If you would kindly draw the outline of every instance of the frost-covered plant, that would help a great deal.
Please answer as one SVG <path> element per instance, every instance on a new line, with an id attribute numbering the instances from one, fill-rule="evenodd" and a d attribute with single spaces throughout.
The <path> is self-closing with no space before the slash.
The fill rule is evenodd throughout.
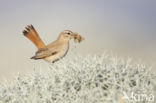
<path id="1" fill-rule="evenodd" d="M 129 97 L 133 93 L 140 94 L 144 94 L 156 96 L 156 78 L 151 72 L 148 68 L 143 65 L 136 64 L 132 63 L 130 59 L 125 60 L 117 58 L 117 57 L 104 54 L 99 55 L 89 55 L 85 57 L 81 56 L 74 56 L 66 58 L 52 65 L 46 64 L 49 65 L 49 69 L 42 68 L 41 71 L 36 69 L 32 74 L 20 75 L 16 77 L 15 81 L 8 85 L 4 84 L 0 84 L 0 103 L 119 103 L 119 96 L 124 96 L 125 92 Z M 135 100 L 129 100 L 123 98 L 125 103 L 137 103 Z M 146 99 L 137 102 L 139 103 L 147 103 Z"/>

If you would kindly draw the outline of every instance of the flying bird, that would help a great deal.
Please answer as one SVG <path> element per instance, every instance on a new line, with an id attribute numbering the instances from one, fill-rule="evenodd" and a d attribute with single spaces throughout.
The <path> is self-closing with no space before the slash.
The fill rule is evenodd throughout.
<path id="1" fill-rule="evenodd" d="M 23 30 L 23 35 L 29 39 L 29 40 L 33 42 L 33 43 L 37 48 L 38 49 L 36 53 L 34 54 L 36 55 L 30 58 L 35 60 L 42 59 L 43 59 L 49 62 L 53 63 L 64 57 L 67 53 L 69 49 L 69 42 L 73 37 L 74 41 L 76 41 L 80 42 L 84 39 L 81 36 L 76 33 L 73 32 L 69 30 L 65 30 L 60 33 L 57 39 L 53 42 L 47 45 L 45 45 L 43 41 L 41 39 L 37 32 L 33 26 L 34 25 L 28 25 L 24 31 Z"/>

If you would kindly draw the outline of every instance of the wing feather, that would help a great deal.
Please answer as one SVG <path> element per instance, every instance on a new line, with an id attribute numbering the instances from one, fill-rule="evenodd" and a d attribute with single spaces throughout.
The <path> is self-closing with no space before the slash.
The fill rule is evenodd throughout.
<path id="1" fill-rule="evenodd" d="M 35 53 L 37 54 L 30 59 L 42 59 L 49 56 L 55 55 L 59 52 L 55 51 L 53 51 L 47 48 L 43 48 L 39 50 Z"/>

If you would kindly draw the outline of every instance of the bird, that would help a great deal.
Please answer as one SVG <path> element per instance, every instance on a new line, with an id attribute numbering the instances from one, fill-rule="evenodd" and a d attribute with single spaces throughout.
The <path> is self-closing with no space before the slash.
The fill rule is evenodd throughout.
<path id="1" fill-rule="evenodd" d="M 28 25 L 27 28 L 26 26 L 24 31 L 23 29 L 23 35 L 31 41 L 37 48 L 38 49 L 33 57 L 30 58 L 35 60 L 42 59 L 43 59 L 48 62 L 53 63 L 54 63 L 64 57 L 65 57 L 69 49 L 69 42 L 72 38 L 79 41 L 79 42 L 84 39 L 79 35 L 77 34 L 79 33 L 75 33 L 70 30 L 65 30 L 61 32 L 56 40 L 51 43 L 47 45 L 44 44 L 44 43 L 38 34 L 33 25 Z M 77 38 L 78 37 L 80 38 Z"/>

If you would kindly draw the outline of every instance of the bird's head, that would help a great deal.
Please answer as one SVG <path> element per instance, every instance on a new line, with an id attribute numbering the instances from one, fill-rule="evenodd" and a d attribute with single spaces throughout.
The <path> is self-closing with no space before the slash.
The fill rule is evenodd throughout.
<path id="1" fill-rule="evenodd" d="M 77 34 L 69 30 L 65 30 L 61 32 L 59 38 L 60 39 L 65 40 L 69 40 L 73 38 L 75 38 L 73 37 Z"/>
<path id="2" fill-rule="evenodd" d="M 80 43 L 83 39 L 84 41 L 84 38 L 80 35 L 77 33 L 73 32 L 69 30 L 64 30 L 64 31 L 60 33 L 59 40 L 63 40 L 68 41 L 73 38 L 75 43 L 78 42 Z"/>

